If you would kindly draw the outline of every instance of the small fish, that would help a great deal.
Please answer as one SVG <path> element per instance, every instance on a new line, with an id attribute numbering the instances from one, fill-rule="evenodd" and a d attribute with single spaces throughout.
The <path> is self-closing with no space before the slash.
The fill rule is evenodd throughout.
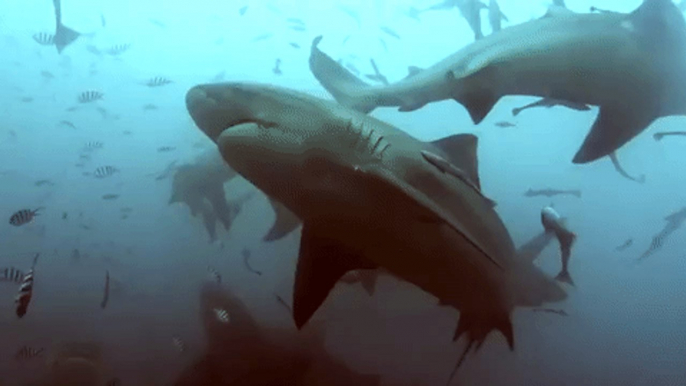
<path id="1" fill-rule="evenodd" d="M 495 122 L 495 126 L 502 128 L 516 127 L 516 124 L 506 121 L 500 121 L 496 123 Z"/>
<path id="2" fill-rule="evenodd" d="M 96 178 L 104 178 L 109 177 L 118 172 L 120 171 L 116 168 L 112 166 L 102 166 L 97 168 L 96 168 L 93 174 Z"/>
<path id="3" fill-rule="evenodd" d="M 103 299 L 101 303 L 101 308 L 106 308 L 108 302 L 109 296 L 109 292 L 110 280 L 109 271 L 107 270 L 106 272 L 104 288 L 104 292 Z"/>
<path id="4" fill-rule="evenodd" d="M 83 93 L 79 94 L 77 99 L 79 103 L 88 103 L 103 99 L 104 94 L 101 92 L 93 90 L 88 90 L 90 91 L 81 92 Z"/>
<path id="5" fill-rule="evenodd" d="M 629 248 L 633 244 L 633 240 L 632 238 L 628 238 L 622 245 L 620 245 L 615 248 L 616 251 L 623 251 Z"/>
<path id="6" fill-rule="evenodd" d="M 388 48 L 387 44 L 384 39 L 380 38 L 379 37 L 379 41 L 381 45 L 384 49 L 387 53 L 388 52 Z"/>
<path id="7" fill-rule="evenodd" d="M 170 152 L 176 150 L 176 147 L 170 146 L 160 146 L 162 147 L 158 147 L 157 150 L 159 152 Z"/>
<path id="8" fill-rule="evenodd" d="M 297 18 L 294 18 L 290 17 L 292 18 L 287 18 L 287 22 L 294 24 L 302 25 L 306 25 L 305 24 L 301 19 Z"/>
<path id="9" fill-rule="evenodd" d="M 534 311 L 532 312 L 538 312 L 551 313 L 556 314 L 562 316 L 570 316 L 564 310 L 560 309 L 559 309 L 537 308 L 532 310 Z"/>
<path id="10" fill-rule="evenodd" d="M 102 196 L 103 201 L 104 200 L 115 200 L 121 196 L 118 194 L 106 194 Z"/>
<path id="11" fill-rule="evenodd" d="M 385 85 L 389 85 L 389 83 L 386 76 L 381 73 L 378 68 L 378 67 L 373 58 L 371 60 L 370 58 L 370 63 L 374 71 L 374 75 L 365 75 L 368 79 L 377 81 L 382 83 Z"/>
<path id="12" fill-rule="evenodd" d="M 124 43 L 126 44 L 121 44 L 115 45 L 106 50 L 105 52 L 113 56 L 117 56 L 129 50 L 132 44 L 128 43 Z"/>
<path id="13" fill-rule="evenodd" d="M 542 196 L 551 197 L 557 195 L 563 195 L 567 194 L 577 196 L 575 197 L 581 198 L 581 190 L 568 190 L 546 189 L 537 190 L 531 189 L 527 189 L 529 190 L 523 195 L 527 197 Z"/>
<path id="14" fill-rule="evenodd" d="M 91 151 L 101 149 L 105 146 L 104 145 L 102 142 L 98 141 L 88 141 L 84 146 L 84 150 Z"/>
<path id="15" fill-rule="evenodd" d="M 52 181 L 45 179 L 41 180 L 39 180 L 34 183 L 34 185 L 38 187 L 46 185 L 50 186 L 54 186 L 55 185 Z"/>
<path id="16" fill-rule="evenodd" d="M 213 309 L 213 310 L 218 321 L 222 323 L 229 323 L 230 321 L 229 313 L 224 309 L 216 308 Z"/>
<path id="17" fill-rule="evenodd" d="M 273 67 L 272 72 L 276 75 L 282 75 L 282 72 L 280 68 L 281 60 L 277 58 L 275 62 L 274 69 Z"/>
<path id="18" fill-rule="evenodd" d="M 72 262 L 76 262 L 74 263 L 80 262 L 82 256 L 80 250 L 75 248 L 72 252 L 71 257 Z"/>
<path id="19" fill-rule="evenodd" d="M 79 107 L 78 106 L 74 106 L 66 109 L 64 110 L 68 112 L 73 112 L 77 110 L 78 110 Z"/>
<path id="20" fill-rule="evenodd" d="M 26 209 L 19 210 L 10 216 L 9 223 L 14 226 L 21 226 L 29 223 L 38 215 L 40 210 L 44 209 L 42 206 L 34 210 Z"/>
<path id="21" fill-rule="evenodd" d="M 0 270 L 0 282 L 14 282 L 12 283 L 20 284 L 25 276 L 24 272 L 13 267 L 7 267 Z"/>
<path id="22" fill-rule="evenodd" d="M 102 119 L 106 119 L 109 115 L 108 111 L 103 107 L 99 106 L 96 109 L 101 115 L 104 118 Z"/>
<path id="23" fill-rule="evenodd" d="M 119 210 L 123 213 L 129 213 L 133 212 L 133 208 L 129 207 L 124 207 Z"/>
<path id="24" fill-rule="evenodd" d="M 187 347 L 185 343 L 182 339 L 177 336 L 173 336 L 175 337 L 172 337 L 172 342 L 177 351 L 181 353 L 183 353 L 187 351 Z"/>
<path id="25" fill-rule="evenodd" d="M 34 258 L 31 269 L 25 274 L 19 287 L 18 294 L 15 299 L 16 309 L 16 314 L 20 319 L 27 313 L 28 307 L 32 298 L 33 291 L 34 277 L 35 266 L 40 255 L 41 254 L 37 253 Z"/>
<path id="26" fill-rule="evenodd" d="M 214 268 L 210 266 L 207 267 L 207 268 L 210 278 L 218 284 L 221 284 L 222 278 L 221 279 L 221 274 Z"/>
<path id="27" fill-rule="evenodd" d="M 146 86 L 151 87 L 159 87 L 167 85 L 172 83 L 174 82 L 169 79 L 164 77 L 159 76 L 149 79 L 145 84 Z"/>
<path id="28" fill-rule="evenodd" d="M 166 24 L 165 24 L 159 20 L 151 18 L 147 20 L 152 24 L 157 26 L 161 28 L 166 28 Z"/>
<path id="29" fill-rule="evenodd" d="M 69 127 L 75 129 L 77 128 L 73 122 L 66 120 L 61 120 L 59 123 L 60 125 Z"/>
<path id="30" fill-rule="evenodd" d="M 63 212 L 62 217 L 63 220 L 66 220 L 68 218 L 68 214 L 67 212 Z"/>
<path id="31" fill-rule="evenodd" d="M 260 35 L 252 39 L 252 42 L 258 42 L 270 38 L 275 34 L 271 33 L 267 33 Z"/>
<path id="32" fill-rule="evenodd" d="M 380 27 L 380 29 L 387 34 L 397 39 L 401 39 L 401 37 L 393 30 L 388 27 L 384 26 Z"/>
<path id="33" fill-rule="evenodd" d="M 37 42 L 38 44 L 46 46 L 54 45 L 54 35 L 45 32 L 41 32 L 33 35 L 32 36 L 33 40 Z"/>
<path id="34" fill-rule="evenodd" d="M 433 165 L 442 172 L 451 175 L 455 177 L 467 185 L 492 206 L 496 205 L 495 201 L 485 196 L 479 188 L 463 170 L 450 163 L 450 162 L 435 154 L 427 151 L 422 151 L 421 153 L 425 160 Z"/>
<path id="35" fill-rule="evenodd" d="M 288 312 L 288 313 L 292 315 L 292 307 L 288 305 L 288 304 L 280 295 L 276 294 L 275 295 L 275 296 L 277 300 Z"/>
<path id="36" fill-rule="evenodd" d="M 40 73 L 42 77 L 49 80 L 55 78 L 54 73 L 53 75 L 50 71 L 44 70 L 45 71 L 41 71 L 41 73 Z"/>
<path id="37" fill-rule="evenodd" d="M 120 379 L 115 377 L 116 378 L 113 378 L 106 383 L 106 386 L 121 386 L 121 381 Z"/>
<path id="38" fill-rule="evenodd" d="M 87 45 L 86 48 L 87 51 L 97 56 L 101 56 L 102 54 L 102 52 L 97 46 L 93 45 Z"/>
<path id="39" fill-rule="evenodd" d="M 251 256 L 251 252 L 247 249 L 243 249 L 242 253 L 243 259 L 244 264 L 248 271 L 249 271 L 261 277 L 262 273 L 262 272 L 254 269 L 250 266 L 249 260 Z"/>
<path id="40" fill-rule="evenodd" d="M 239 10 L 239 14 L 240 16 L 244 16 L 247 10 L 248 10 L 248 6 L 247 5 L 242 7 Z"/>
<path id="41" fill-rule="evenodd" d="M 298 43 L 292 42 L 290 42 L 289 45 L 296 49 L 300 49 L 301 47 Z"/>
<path id="42" fill-rule="evenodd" d="M 302 25 L 292 25 L 287 28 L 289 28 L 295 31 L 302 32 L 306 31 L 306 27 Z"/>
<path id="43" fill-rule="evenodd" d="M 21 102 L 25 103 L 29 103 L 33 101 L 35 99 L 32 97 L 23 97 L 22 99 L 21 97 Z"/>
<path id="44" fill-rule="evenodd" d="M 22 362 L 28 361 L 33 359 L 41 355 L 45 350 L 45 348 L 38 348 L 38 349 L 31 347 L 25 345 L 19 349 L 15 355 L 15 360 Z"/>
<path id="45" fill-rule="evenodd" d="M 153 104 L 150 103 L 143 106 L 143 110 L 146 111 L 157 110 L 158 108 L 159 107 L 154 104 Z"/>

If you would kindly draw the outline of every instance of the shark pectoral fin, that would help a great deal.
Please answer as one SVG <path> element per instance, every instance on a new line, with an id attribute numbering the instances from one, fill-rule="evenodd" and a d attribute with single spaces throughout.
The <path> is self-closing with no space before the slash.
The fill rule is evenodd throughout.
<path id="1" fill-rule="evenodd" d="M 645 129 L 655 120 L 656 116 L 651 110 L 649 106 L 633 105 L 626 105 L 623 107 L 601 107 L 599 114 L 583 144 L 574 157 L 573 163 L 578 164 L 588 163 L 610 154 L 615 151 L 628 142 Z M 646 105 L 653 103 L 646 100 Z"/>
<path id="2" fill-rule="evenodd" d="M 431 142 L 432 145 L 442 150 L 445 156 L 446 160 L 455 165 L 464 172 L 476 187 L 480 190 L 480 180 L 478 170 L 478 162 L 477 153 L 478 137 L 472 134 L 458 134 L 447 137 Z"/>
<path id="3" fill-rule="evenodd" d="M 360 256 L 359 252 L 351 249 L 333 237 L 321 231 L 327 227 L 319 222 L 315 223 L 306 222 L 303 227 L 300 246 L 300 252 L 295 275 L 295 285 L 293 297 L 293 318 L 298 329 L 302 328 L 321 305 L 340 278 L 349 271 L 359 269 L 376 269 L 377 267 Z"/>
<path id="4" fill-rule="evenodd" d="M 317 48 L 323 36 L 318 36 L 312 41 L 309 63 L 310 70 L 315 77 L 326 90 L 341 104 L 367 114 L 377 107 L 375 103 L 367 98 L 358 95 L 361 91 L 371 87 L 359 79 L 330 57 Z"/>
<path id="5" fill-rule="evenodd" d="M 369 296 L 373 296 L 375 292 L 375 288 L 378 277 L 378 270 L 359 270 L 358 273 L 360 278 L 360 282 L 363 288 L 369 295 Z"/>
<path id="6" fill-rule="evenodd" d="M 556 235 L 552 232 L 545 231 L 535 236 L 520 247 L 517 251 L 517 255 L 519 259 L 524 261 L 533 262 L 547 246 L 548 246 L 555 236 Z"/>
<path id="7" fill-rule="evenodd" d="M 275 212 L 276 218 L 274 223 L 268 232 L 263 238 L 263 241 L 268 242 L 278 240 L 289 234 L 300 226 L 301 221 L 296 215 L 282 204 L 271 198 L 269 200 L 271 205 Z"/>

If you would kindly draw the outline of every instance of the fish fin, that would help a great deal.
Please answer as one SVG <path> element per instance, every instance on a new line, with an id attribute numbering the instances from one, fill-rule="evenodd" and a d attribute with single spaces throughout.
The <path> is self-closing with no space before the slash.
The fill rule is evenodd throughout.
<path id="1" fill-rule="evenodd" d="M 374 102 L 362 97 L 364 90 L 372 87 L 359 79 L 330 57 L 317 48 L 323 37 L 320 35 L 313 40 L 311 47 L 311 52 L 309 60 L 309 66 L 312 73 L 320 83 L 340 104 L 364 113 L 369 113 L 377 107 Z"/>
<path id="2" fill-rule="evenodd" d="M 480 91 L 478 92 L 474 92 L 460 97 L 456 97 L 455 100 L 466 108 L 474 124 L 477 125 L 482 122 L 498 101 L 499 101 L 500 97 L 486 91 Z"/>
<path id="3" fill-rule="evenodd" d="M 286 236 L 296 229 L 301 223 L 300 219 L 292 212 L 282 204 L 274 199 L 270 198 L 270 203 L 275 212 L 276 218 L 274 223 L 268 232 L 263 238 L 263 241 L 269 242 L 278 240 Z"/>
<path id="4" fill-rule="evenodd" d="M 360 277 L 360 282 L 363 288 L 369 295 L 369 296 L 373 296 L 375 292 L 375 288 L 378 277 L 378 270 L 359 270 L 358 273 Z"/>
<path id="5" fill-rule="evenodd" d="M 591 162 L 608 155 L 615 151 L 628 142 L 650 125 L 655 119 L 658 114 L 654 114 L 650 106 L 630 105 L 622 107 L 605 106 L 600 108 L 599 114 L 590 131 L 586 137 L 583 144 L 574 157 L 572 162 L 576 164 L 582 164 Z M 652 102 L 646 100 L 646 104 L 651 104 Z"/>
<path id="6" fill-rule="evenodd" d="M 553 17 L 557 17 L 573 15 L 576 13 L 563 6 L 555 5 L 551 5 L 548 9 L 546 13 L 541 17 L 541 19 Z"/>
<path id="7" fill-rule="evenodd" d="M 59 54 L 69 45 L 79 38 L 81 35 L 80 33 L 63 25 L 61 22 L 59 22 L 56 31 L 54 39 L 55 45 Z"/>
<path id="8" fill-rule="evenodd" d="M 406 79 L 416 75 L 421 72 L 423 71 L 423 69 L 416 66 L 408 66 L 408 75 L 404 78 Z"/>
<path id="9" fill-rule="evenodd" d="M 409 112 L 417 110 L 421 108 L 427 104 L 427 102 L 423 101 L 417 101 L 413 103 L 407 103 L 400 106 L 399 105 L 398 111 L 401 112 Z"/>
<path id="10" fill-rule="evenodd" d="M 467 344 L 464 351 L 460 356 L 448 380 L 447 385 L 449 385 L 457 371 L 461 366 L 472 348 L 474 348 L 474 352 L 478 351 L 491 331 L 496 330 L 500 331 L 505 338 L 511 351 L 514 351 L 514 334 L 512 322 L 509 315 L 505 313 L 487 316 L 474 313 L 464 312 L 460 312 L 458 325 L 452 340 L 457 341 L 461 336 L 465 335 L 467 340 Z"/>
<path id="11" fill-rule="evenodd" d="M 557 280 L 561 282 L 566 283 L 572 286 L 576 286 L 571 276 L 567 270 L 561 270 L 555 278 Z"/>
<path id="12" fill-rule="evenodd" d="M 509 19 L 505 14 L 501 12 L 500 15 L 502 20 L 508 22 L 509 22 Z"/>
<path id="13" fill-rule="evenodd" d="M 466 174 L 476 187 L 480 190 L 480 180 L 478 170 L 478 158 L 477 153 L 478 137 L 472 134 L 456 134 L 431 142 L 432 145 L 442 150 L 447 161 L 455 165 Z"/>
<path id="14" fill-rule="evenodd" d="M 554 237 L 554 233 L 545 231 L 535 236 L 531 239 L 518 248 L 517 253 L 518 258 L 521 260 L 532 262 L 536 260 L 536 259 L 540 254 L 550 243 Z"/>
<path id="15" fill-rule="evenodd" d="M 359 252 L 353 250 L 342 244 L 335 238 L 323 232 L 326 227 L 322 222 L 313 223 L 308 221 L 304 224 L 301 237 L 299 257 L 296 270 L 293 298 L 293 317 L 296 325 L 299 329 L 303 327 L 321 305 L 340 278 L 348 271 L 359 269 L 373 269 L 378 268 L 360 256 Z"/>
<path id="16" fill-rule="evenodd" d="M 561 272 L 557 275 L 556 279 L 569 284 L 574 285 L 570 274 L 569 274 L 567 265 L 569 261 L 571 254 L 571 250 L 573 245 L 576 240 L 576 234 L 570 231 L 562 224 L 562 227 L 560 227 L 555 230 L 555 234 L 557 238 L 560 245 L 561 255 L 561 259 L 563 266 Z"/>

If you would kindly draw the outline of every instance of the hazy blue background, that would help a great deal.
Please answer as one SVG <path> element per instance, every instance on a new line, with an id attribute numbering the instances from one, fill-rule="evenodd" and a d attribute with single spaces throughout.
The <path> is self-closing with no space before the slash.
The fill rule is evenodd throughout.
<path id="1" fill-rule="evenodd" d="M 290 325 L 290 318 L 273 300 L 274 291 L 289 300 L 300 232 L 270 245 L 260 241 L 274 217 L 263 194 L 249 201 L 228 234 L 218 226 L 219 241 L 209 245 L 202 222 L 180 203 L 168 207 L 171 180 L 156 181 L 148 175 L 164 169 L 170 161 L 189 162 L 214 146 L 193 124 L 183 104 L 186 90 L 225 71 L 225 80 L 266 82 L 328 97 L 308 70 L 309 44 L 316 35 L 325 35 L 320 48 L 334 58 L 357 54 L 356 67 L 369 74 L 371 56 L 392 82 L 405 76 L 407 65 L 426 67 L 471 42 L 474 35 L 456 10 L 423 13 L 420 22 L 403 15 L 409 6 L 428 7 L 433 1 L 243 1 L 63 0 L 63 24 L 90 36 L 82 37 L 58 56 L 54 47 L 39 46 L 30 36 L 40 31 L 55 33 L 51 0 L 1 0 L 0 13 L 0 220 L 0 265 L 29 269 L 33 252 L 43 252 L 36 273 L 35 295 L 25 319 L 16 320 L 13 302 L 17 286 L 0 282 L 0 384 L 13 385 L 33 379 L 45 369 L 45 357 L 19 366 L 12 358 L 22 344 L 47 348 L 71 338 L 101 340 L 109 375 L 121 377 L 127 385 L 162 385 L 203 351 L 204 340 L 198 318 L 197 289 L 211 263 L 263 322 Z M 659 252 L 639 264 L 635 261 L 665 223 L 663 217 L 685 206 L 684 140 L 672 137 L 656 143 L 650 135 L 660 129 L 683 129 L 684 117 L 662 119 L 617 153 L 630 174 L 646 174 L 646 184 L 640 185 L 618 176 L 607 158 L 588 165 L 572 165 L 571 160 L 595 118 L 597 109 L 582 113 L 559 108 L 526 111 L 512 119 L 510 110 L 535 98 L 504 97 L 481 125 L 473 126 L 465 109 L 452 101 L 434 104 L 409 114 L 381 108 L 372 114 L 428 141 L 461 131 L 478 134 L 480 171 L 484 193 L 498 202 L 497 209 L 518 245 L 540 231 L 539 209 L 552 201 L 579 236 L 569 268 L 577 284 L 566 303 L 551 306 L 567 310 L 569 318 L 518 309 L 514 317 L 517 351 L 509 354 L 500 336 L 492 335 L 481 352 L 469 359 L 457 377 L 469 385 L 686 385 L 686 298 L 683 230 L 678 230 Z M 382 372 L 385 383 L 415 381 L 425 385 L 443 385 L 464 343 L 451 343 L 458 312 L 435 307 L 435 301 L 408 285 L 384 278 L 375 297 L 370 299 L 358 286 L 339 286 L 320 312 L 330 317 L 329 348 L 359 370 Z M 504 28 L 544 14 L 548 1 L 500 0 L 501 9 L 510 19 Z M 566 0 L 572 10 L 584 12 L 592 5 L 619 11 L 632 11 L 640 0 L 604 1 Z M 581 188 L 583 197 L 527 198 L 522 195 L 529 188 Z M 22 208 L 46 207 L 33 224 L 18 228 L 8 225 L 9 215 Z M 104 311 L 99 307 L 106 268 L 122 288 Z M 92 89 L 103 91 L 103 100 L 68 113 L 79 93 Z M 84 143 L 97 140 L 105 144 L 83 168 L 74 167 Z M 560 268 L 556 244 L 544 252 L 538 262 L 552 275 Z M 118 57 L 93 55 L 85 48 L 91 44 L 102 50 L 128 42 L 132 48 Z M 102 181 L 81 174 L 104 165 L 116 166 L 122 172 Z M 253 266 L 265 273 L 258 277 L 244 270 L 240 250 L 251 249 Z M 239 177 L 226 186 L 230 197 L 254 189 Z M 188 343 L 190 354 L 180 357 L 171 344 L 171 335 L 179 335 Z M 176 83 L 157 89 L 140 84 L 155 76 L 165 76 Z M 287 29 L 286 17 L 299 17 L 308 25 L 305 33 Z M 359 11 L 361 26 L 337 7 L 342 4 Z M 633 236 L 635 245 L 621 254 L 614 248 Z M 380 25 L 397 30 L 403 40 L 382 35 Z M 282 59 L 282 77 L 271 73 L 276 57 Z M 494 122 L 512 120 L 518 127 L 498 128 Z M 52 179 L 56 186 L 33 186 L 39 179 Z M 78 263 L 70 258 L 75 247 L 85 256 Z M 134 208 L 128 219 L 120 219 L 121 207 Z M 106 193 L 122 194 L 115 202 L 100 199 Z M 273 38 L 253 43 L 253 37 L 274 32 Z M 157 153 L 159 146 L 177 146 L 175 152 Z M 142 111 L 145 103 L 158 104 L 159 111 Z M 389 45 L 387 53 L 377 41 L 381 35 Z M 50 71 L 56 78 L 46 81 L 40 71 Z M 63 119 L 75 123 L 76 129 L 58 124 Z M 484 34 L 491 33 L 483 12 Z M 96 110 L 96 105 L 107 109 L 107 118 Z M 242 18 L 237 9 L 250 5 Z M 101 28 L 101 13 L 108 23 Z"/>

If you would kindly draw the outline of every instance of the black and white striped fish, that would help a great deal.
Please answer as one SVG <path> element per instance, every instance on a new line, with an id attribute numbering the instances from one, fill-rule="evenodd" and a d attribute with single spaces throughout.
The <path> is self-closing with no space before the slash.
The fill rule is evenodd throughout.
<path id="1" fill-rule="evenodd" d="M 170 79 L 163 77 L 158 76 L 150 79 L 146 82 L 146 86 L 151 87 L 158 87 L 167 85 L 173 83 Z"/>
<path id="2" fill-rule="evenodd" d="M 105 52 L 110 55 L 117 56 L 125 52 L 131 47 L 131 43 L 124 43 L 126 44 L 121 44 L 115 45 L 111 47 L 107 50 Z"/>
<path id="3" fill-rule="evenodd" d="M 37 253 L 34 258 L 31 269 L 23 276 L 22 282 L 19 288 L 18 294 L 15 299 L 16 309 L 16 314 L 20 319 L 27 313 L 28 307 L 32 298 L 34 281 L 34 274 L 35 268 L 38 258 L 41 254 Z"/>
<path id="4" fill-rule="evenodd" d="M 102 142 L 98 141 L 88 141 L 84 146 L 84 150 L 90 151 L 95 150 L 102 149 L 104 145 Z"/>
<path id="5" fill-rule="evenodd" d="M 38 44 L 46 46 L 54 45 L 54 35 L 45 32 L 41 32 L 33 35 L 32 37 Z"/>
<path id="6" fill-rule="evenodd" d="M 21 283 L 25 274 L 24 272 L 14 267 L 6 267 L 1 269 L 0 270 L 0 282 L 13 282 L 17 284 Z"/>
<path id="7" fill-rule="evenodd" d="M 174 336 L 173 338 L 172 336 L 172 342 L 177 351 L 181 352 L 179 353 L 184 353 L 187 349 L 185 342 L 180 338 L 178 336 Z"/>
<path id="8" fill-rule="evenodd" d="M 10 220 L 9 218 L 9 223 L 14 226 L 21 226 L 29 223 L 39 214 L 38 212 L 44 208 L 40 207 L 34 210 L 28 209 L 23 209 L 18 211 L 11 215 Z"/>
<path id="9" fill-rule="evenodd" d="M 210 266 L 207 267 L 207 269 L 211 279 L 217 283 L 217 284 L 221 284 L 221 274 L 214 268 Z"/>
<path id="10" fill-rule="evenodd" d="M 79 103 L 88 103 L 103 99 L 104 94 L 102 92 L 94 90 L 89 90 L 83 92 L 79 94 L 77 99 Z"/>
<path id="11" fill-rule="evenodd" d="M 23 362 L 31 360 L 41 355 L 45 350 L 45 348 L 36 348 L 30 347 L 25 345 L 19 349 L 15 355 L 15 360 Z"/>
<path id="12" fill-rule="evenodd" d="M 229 313 L 224 309 L 218 308 L 214 308 L 213 310 L 218 321 L 222 323 L 229 323 L 230 321 Z"/>
<path id="13" fill-rule="evenodd" d="M 106 165 L 108 166 L 103 166 L 96 168 L 93 174 L 96 178 L 104 178 L 109 177 L 118 172 L 120 171 L 116 168 L 112 166 Z"/>

